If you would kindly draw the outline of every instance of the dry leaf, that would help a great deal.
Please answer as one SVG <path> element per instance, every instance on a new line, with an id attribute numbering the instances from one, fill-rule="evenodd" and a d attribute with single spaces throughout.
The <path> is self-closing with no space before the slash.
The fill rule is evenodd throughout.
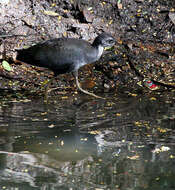
<path id="1" fill-rule="evenodd" d="M 44 14 L 51 16 L 59 16 L 59 14 L 55 12 L 51 11 L 44 11 Z"/>

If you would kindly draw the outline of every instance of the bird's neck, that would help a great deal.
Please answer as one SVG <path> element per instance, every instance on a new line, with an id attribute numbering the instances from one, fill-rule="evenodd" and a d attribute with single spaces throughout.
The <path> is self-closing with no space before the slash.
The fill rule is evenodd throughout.
<path id="1" fill-rule="evenodd" d="M 102 55 L 104 49 L 103 46 L 99 45 L 97 48 L 97 58 L 99 59 Z"/>
<path id="2" fill-rule="evenodd" d="M 104 48 L 103 46 L 99 45 L 93 44 L 93 48 L 95 48 L 96 52 L 96 60 L 98 60 L 102 55 Z"/>
<path id="3" fill-rule="evenodd" d="M 102 54 L 104 49 L 102 45 L 101 47 L 101 45 L 97 43 L 93 43 L 91 47 L 91 49 L 90 47 L 86 53 L 87 57 L 87 61 L 88 63 L 92 63 L 100 59 L 100 58 Z"/>
<path id="4" fill-rule="evenodd" d="M 98 60 L 100 58 L 103 52 L 104 48 L 101 44 L 100 41 L 99 36 L 97 36 L 92 44 L 92 46 L 97 50 L 97 54 Z"/>

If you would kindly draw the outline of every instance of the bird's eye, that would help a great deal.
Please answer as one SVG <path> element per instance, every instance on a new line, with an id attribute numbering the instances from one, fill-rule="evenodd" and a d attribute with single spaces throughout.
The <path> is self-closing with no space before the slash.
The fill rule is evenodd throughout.
<path id="1" fill-rule="evenodd" d="M 111 44 L 114 43 L 114 40 L 110 39 L 108 42 Z"/>

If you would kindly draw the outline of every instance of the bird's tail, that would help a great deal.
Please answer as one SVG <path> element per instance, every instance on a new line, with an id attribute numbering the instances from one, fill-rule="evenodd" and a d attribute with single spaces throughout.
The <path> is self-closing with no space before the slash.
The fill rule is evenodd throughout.
<path id="1" fill-rule="evenodd" d="M 32 61 L 32 57 L 29 51 L 25 49 L 21 49 L 23 50 L 17 50 L 17 55 L 16 60 L 26 63 L 29 63 L 29 65 Z"/>

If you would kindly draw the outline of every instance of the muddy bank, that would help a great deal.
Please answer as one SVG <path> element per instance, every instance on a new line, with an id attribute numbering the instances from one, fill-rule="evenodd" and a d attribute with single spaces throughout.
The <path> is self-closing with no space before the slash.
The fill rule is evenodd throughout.
<path id="1" fill-rule="evenodd" d="M 11 1 L 5 0 L 0 3 L 1 16 L 0 27 L 0 57 L 1 61 L 0 72 L 1 82 L 0 86 L 1 90 L 20 91 L 35 93 L 39 94 L 43 92 L 44 85 L 49 79 L 53 77 L 53 73 L 47 70 L 31 66 L 27 64 L 21 64 L 14 62 L 17 53 L 17 49 L 22 49 L 37 43 L 51 38 L 64 37 L 71 37 L 82 38 L 89 41 L 93 41 L 97 34 L 103 31 L 109 32 L 117 39 L 117 43 L 114 49 L 106 51 L 101 60 L 94 64 L 81 69 L 80 72 L 80 78 L 84 88 L 89 88 L 98 92 L 125 91 L 126 89 L 132 92 L 156 90 L 162 90 L 173 89 L 175 86 L 175 51 L 174 47 L 175 39 L 175 15 L 174 11 L 175 5 L 172 1 L 152 1 L 137 0 L 125 1 L 127 0 L 117 1 L 113 0 L 107 1 L 96 1 L 72 0 L 58 1 L 17 0 Z M 74 78 L 69 74 L 58 76 L 57 80 L 53 82 L 52 87 L 60 86 L 61 90 L 57 93 L 75 92 L 75 85 Z M 9 64 L 2 64 L 5 59 Z"/>

